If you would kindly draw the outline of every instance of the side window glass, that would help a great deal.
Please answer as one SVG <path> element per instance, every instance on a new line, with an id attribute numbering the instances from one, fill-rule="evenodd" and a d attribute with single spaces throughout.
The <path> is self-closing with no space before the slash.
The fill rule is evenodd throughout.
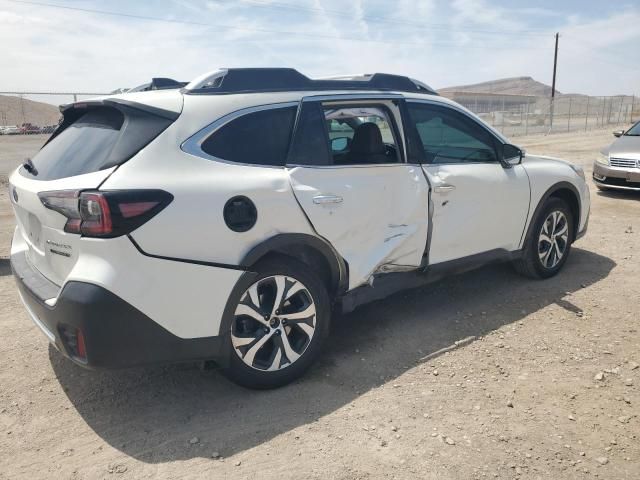
<path id="1" fill-rule="evenodd" d="M 495 141 L 489 132 L 472 120 L 459 113 L 448 108 L 434 105 L 408 102 L 408 109 L 409 115 L 419 137 L 424 151 L 424 158 L 427 163 L 453 163 L 498 162 L 495 145 Z"/>
<path id="2" fill-rule="evenodd" d="M 205 153 L 221 159 L 233 162 L 256 165 L 281 166 L 285 164 L 296 114 L 297 107 L 287 107 L 269 109 L 243 115 L 229 122 L 216 131 L 203 142 L 201 148 Z"/>
<path id="3" fill-rule="evenodd" d="M 400 162 L 400 154 L 394 134 L 390 114 L 386 108 L 375 106 L 337 106 L 323 105 L 324 120 L 328 134 L 328 144 L 333 165 L 377 164 L 396 163 Z"/>

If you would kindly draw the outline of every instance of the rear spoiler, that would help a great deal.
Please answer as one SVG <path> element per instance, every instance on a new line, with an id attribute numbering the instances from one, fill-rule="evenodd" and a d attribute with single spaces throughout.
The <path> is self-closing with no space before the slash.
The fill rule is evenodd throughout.
<path id="1" fill-rule="evenodd" d="M 76 109 L 81 114 L 85 112 L 87 108 L 103 106 L 108 106 L 120 110 L 129 108 L 141 111 L 157 116 L 171 120 L 175 120 L 179 117 L 180 113 L 155 107 L 141 103 L 119 98 L 108 98 L 104 99 L 99 99 L 80 101 L 73 103 L 60 105 L 59 109 L 62 114 L 66 116 L 69 109 Z"/>

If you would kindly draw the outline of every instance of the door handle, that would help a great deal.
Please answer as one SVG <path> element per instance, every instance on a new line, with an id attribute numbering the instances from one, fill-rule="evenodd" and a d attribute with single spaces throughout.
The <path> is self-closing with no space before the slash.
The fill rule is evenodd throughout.
<path id="1" fill-rule="evenodd" d="M 316 204 L 338 204 L 343 202 L 343 198 L 341 196 L 333 195 L 319 195 L 314 197 L 313 198 L 313 203 Z"/>
<path id="2" fill-rule="evenodd" d="M 439 193 L 445 193 L 450 191 L 455 190 L 456 187 L 452 185 L 446 184 L 444 185 L 442 185 L 434 187 L 434 192 Z"/>

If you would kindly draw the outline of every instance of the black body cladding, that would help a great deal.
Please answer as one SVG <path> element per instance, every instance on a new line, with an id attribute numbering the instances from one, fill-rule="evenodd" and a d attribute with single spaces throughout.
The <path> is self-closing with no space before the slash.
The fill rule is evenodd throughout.
<path id="1" fill-rule="evenodd" d="M 53 284 L 34 290 L 33 275 L 23 253 L 11 256 L 11 265 L 18 287 L 29 310 L 55 338 L 55 346 L 62 354 L 85 367 L 94 368 L 119 368 L 150 364 L 216 359 L 221 355 L 221 337 L 207 337 L 192 339 L 185 339 L 175 336 L 124 300 L 102 287 L 88 283 L 73 281 L 66 283 L 53 307 L 46 304 L 42 296 L 52 298 L 51 293 L 56 288 Z M 79 362 L 67 342 L 64 333 L 81 328 L 85 338 L 87 356 L 85 361 Z"/>

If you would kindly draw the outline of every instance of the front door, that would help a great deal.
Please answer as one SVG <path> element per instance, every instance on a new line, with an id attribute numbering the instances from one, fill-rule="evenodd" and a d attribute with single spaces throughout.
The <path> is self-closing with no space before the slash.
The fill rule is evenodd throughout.
<path id="1" fill-rule="evenodd" d="M 417 269 L 421 264 L 426 244 L 428 220 L 428 185 L 420 166 L 405 163 L 399 111 L 393 100 L 376 99 L 347 102 L 338 100 L 304 102 L 288 166 L 292 186 L 297 199 L 318 234 L 328 240 L 349 265 L 349 289 L 367 283 L 374 273 Z"/>
<path id="2" fill-rule="evenodd" d="M 449 106 L 407 101 L 409 116 L 424 150 L 423 167 L 431 185 L 433 206 L 433 228 L 429 252 L 429 265 L 497 250 L 513 251 L 518 249 L 529 209 L 530 189 L 527 174 L 522 164 L 505 169 L 498 160 L 499 139 L 472 117 Z"/>

